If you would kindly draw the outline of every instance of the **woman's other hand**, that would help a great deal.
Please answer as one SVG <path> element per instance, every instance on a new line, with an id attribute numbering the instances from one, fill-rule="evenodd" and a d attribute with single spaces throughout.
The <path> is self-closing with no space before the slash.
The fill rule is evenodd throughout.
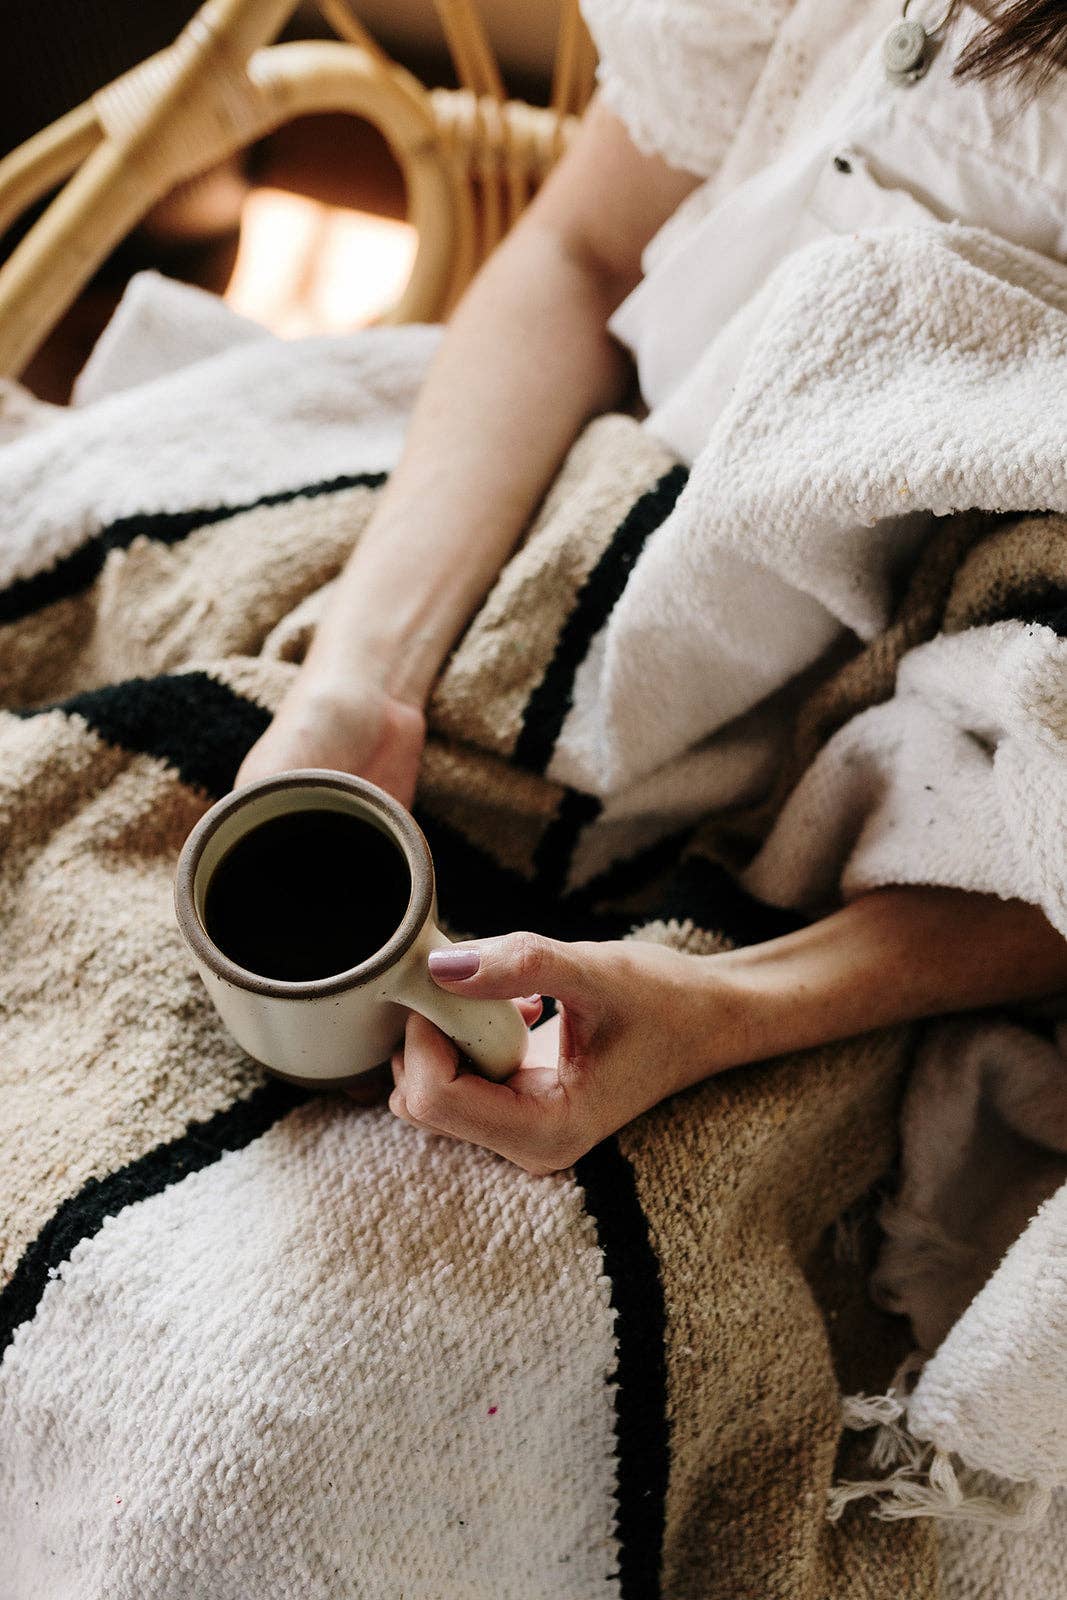
<path id="1" fill-rule="evenodd" d="M 532 1032 L 525 1061 L 505 1083 L 493 1083 L 463 1068 L 456 1047 L 419 1013 L 409 1015 L 403 1049 L 392 1058 L 395 1087 L 388 1103 L 396 1115 L 414 1126 L 490 1148 L 536 1176 L 569 1167 L 597 1143 L 676 1090 L 740 1058 L 736 1008 L 717 990 L 710 961 L 655 945 L 630 941 L 565 944 L 522 932 L 434 953 L 430 972 L 439 985 L 452 993 L 488 998 L 513 998 L 539 990 L 561 1001 L 560 1015 Z M 478 956 L 477 972 L 463 978 L 460 973 Z"/>
<path id="2" fill-rule="evenodd" d="M 392 696 L 371 679 L 354 679 L 339 688 L 325 688 L 301 675 L 285 698 L 269 727 L 245 757 L 237 776 L 238 785 L 296 768 L 318 767 L 350 772 L 379 785 L 408 807 L 412 802 L 425 736 L 425 718 L 420 708 Z"/>
<path id="3" fill-rule="evenodd" d="M 562 1001 L 561 1022 L 533 1033 L 525 1062 L 503 1085 L 462 1070 L 455 1047 L 419 1015 L 410 1016 L 403 1051 L 393 1057 L 392 1111 L 415 1126 L 486 1146 L 536 1175 L 567 1168 L 594 1145 L 667 1096 L 731 1066 L 760 1061 L 887 1026 L 951 1012 L 1031 1001 L 1067 992 L 1067 942 L 1036 906 L 953 889 L 888 886 L 865 895 L 819 921 L 776 939 L 710 956 L 694 956 L 640 941 L 564 944 L 523 932 L 433 954 L 432 976 L 450 992 L 493 999 L 547 993 Z"/>

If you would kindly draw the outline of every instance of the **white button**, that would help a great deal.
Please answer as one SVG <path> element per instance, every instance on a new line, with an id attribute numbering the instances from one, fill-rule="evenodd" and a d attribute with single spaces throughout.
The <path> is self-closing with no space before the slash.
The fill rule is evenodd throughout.
<path id="1" fill-rule="evenodd" d="M 929 36 L 920 22 L 904 20 L 893 25 L 883 42 L 883 58 L 888 76 L 892 82 L 912 82 L 923 75 L 928 65 L 928 48 Z"/>

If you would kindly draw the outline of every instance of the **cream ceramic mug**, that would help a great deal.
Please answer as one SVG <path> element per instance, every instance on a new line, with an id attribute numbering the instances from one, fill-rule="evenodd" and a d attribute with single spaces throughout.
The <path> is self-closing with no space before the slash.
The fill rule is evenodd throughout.
<path id="1" fill-rule="evenodd" d="M 337 772 L 309 768 L 260 780 L 230 794 L 213 806 L 191 831 L 179 858 L 175 887 L 176 918 L 210 996 L 228 1030 L 247 1053 L 277 1075 L 313 1087 L 339 1087 L 389 1058 L 402 1037 L 408 1008 L 420 1012 L 446 1033 L 484 1076 L 500 1080 L 510 1075 L 522 1059 L 528 1034 L 518 1010 L 510 1001 L 466 999 L 437 988 L 427 970 L 428 953 L 452 943 L 437 927 L 434 870 L 427 842 L 411 815 L 392 797 L 368 781 Z M 325 811 L 341 813 L 375 829 L 385 850 L 397 851 L 410 889 L 405 912 L 383 944 L 349 969 L 295 982 L 264 976 L 232 960 L 209 935 L 205 907 L 214 876 L 236 845 L 270 821 Z"/>

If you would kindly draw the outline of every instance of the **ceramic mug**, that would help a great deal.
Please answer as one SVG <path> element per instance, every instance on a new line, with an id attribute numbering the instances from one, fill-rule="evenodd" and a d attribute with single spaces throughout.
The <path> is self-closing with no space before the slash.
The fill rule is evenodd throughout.
<path id="1" fill-rule="evenodd" d="M 448 1035 L 482 1075 L 499 1080 L 509 1076 L 523 1058 L 527 1034 L 520 1013 L 510 1001 L 460 998 L 437 987 L 427 971 L 427 954 L 452 942 L 437 928 L 434 869 L 427 842 L 411 815 L 392 797 L 368 781 L 338 772 L 310 768 L 260 780 L 225 796 L 196 824 L 181 851 L 175 885 L 176 918 L 210 996 L 228 1030 L 247 1053 L 278 1076 L 312 1087 L 338 1087 L 388 1059 L 402 1038 L 408 1008 L 420 1012 Z M 301 981 L 281 981 L 246 969 L 226 956 L 206 931 L 205 904 L 214 873 L 237 842 L 267 821 L 296 812 L 338 810 L 376 828 L 402 856 L 410 881 L 410 895 L 402 919 L 382 946 L 348 971 Z"/>

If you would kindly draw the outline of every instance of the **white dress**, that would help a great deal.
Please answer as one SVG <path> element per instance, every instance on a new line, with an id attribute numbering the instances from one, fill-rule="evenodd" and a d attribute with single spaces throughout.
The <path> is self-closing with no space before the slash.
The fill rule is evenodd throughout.
<path id="1" fill-rule="evenodd" d="M 654 431 L 692 461 L 729 390 L 733 371 L 749 340 L 753 296 L 790 251 L 825 234 L 913 221 L 917 224 L 955 220 L 979 226 L 1049 257 L 1067 258 L 1067 76 L 1061 75 L 1029 102 L 1005 83 L 959 82 L 952 73 L 959 50 L 983 24 L 968 6 L 943 39 L 926 74 L 912 85 L 891 84 L 882 61 L 882 40 L 901 12 L 900 0 L 776 0 L 585 0 L 586 13 L 601 52 L 601 94 L 641 147 L 707 179 L 647 248 L 644 280 L 612 319 L 613 332 L 632 350 Z M 924 0 L 907 14 L 935 22 L 943 0 Z"/>
<path id="2" fill-rule="evenodd" d="M 647 247 L 644 280 L 613 316 L 612 331 L 633 353 L 650 428 L 690 464 L 697 457 L 729 395 L 766 304 L 758 292 L 787 255 L 826 234 L 896 225 L 939 226 L 956 221 L 982 227 L 1048 257 L 1067 259 L 1067 75 L 1060 74 L 1029 100 L 1003 80 L 983 84 L 952 77 L 957 54 L 983 23 L 967 5 L 940 41 L 926 75 L 906 86 L 889 81 L 882 58 L 882 40 L 901 14 L 901 0 L 716 0 L 584 0 L 585 13 L 601 54 L 600 92 L 640 147 L 706 179 Z M 772 551 L 723 573 L 721 626 L 706 664 L 711 732 L 732 722 L 812 663 L 848 624 L 830 589 L 775 569 Z M 588 785 L 597 730 L 582 728 L 577 708 L 553 775 Z M 749 770 L 753 779 L 767 771 L 769 734 L 752 732 Z M 933 27 L 943 10 L 942 0 L 915 0 L 907 13 Z M 748 622 L 775 617 L 771 638 L 764 627 L 758 662 L 750 658 Z M 652 539 L 642 559 L 655 560 Z"/>

